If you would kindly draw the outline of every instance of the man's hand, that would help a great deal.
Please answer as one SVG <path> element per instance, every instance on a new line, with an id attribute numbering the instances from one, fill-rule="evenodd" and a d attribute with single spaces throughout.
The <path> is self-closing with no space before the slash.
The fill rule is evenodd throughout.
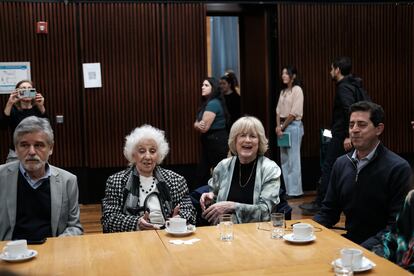
<path id="1" fill-rule="evenodd" d="M 351 150 L 353 146 L 350 138 L 345 138 L 344 142 L 343 143 L 344 148 L 346 152 L 350 151 Z"/>

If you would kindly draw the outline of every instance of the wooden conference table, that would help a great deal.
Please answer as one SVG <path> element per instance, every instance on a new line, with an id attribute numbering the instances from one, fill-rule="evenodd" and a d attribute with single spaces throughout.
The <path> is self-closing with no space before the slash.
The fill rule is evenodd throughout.
<path id="1" fill-rule="evenodd" d="M 315 232 L 316 241 L 305 244 L 295 244 L 280 240 L 270 239 L 270 231 L 260 230 L 268 228 L 265 222 L 260 224 L 255 223 L 234 225 L 234 240 L 230 242 L 219 241 L 219 230 L 214 226 L 197 228 L 195 233 L 185 237 L 173 237 L 162 230 L 107 234 L 99 234 L 60 238 L 49 238 L 43 245 L 29 245 L 29 248 L 38 251 L 38 256 L 31 260 L 19 263 L 8 263 L 0 260 L 0 274 L 3 269 L 23 275 L 198 275 L 202 274 L 229 275 L 249 275 L 272 274 L 295 275 L 333 275 L 331 264 L 332 260 L 339 257 L 339 250 L 344 247 L 360 247 L 330 230 L 325 228 L 310 220 L 300 220 L 310 223 L 319 228 L 320 232 Z M 394 264 L 364 249 L 365 256 L 375 263 L 376 267 L 360 274 L 364 275 L 412 275 Z M 175 239 L 188 240 L 195 238 L 201 240 L 191 245 L 173 245 L 169 241 Z M 287 221 L 287 229 L 291 224 L 297 221 Z M 4 246 L 6 242 L 0 242 L 0 249 Z"/>

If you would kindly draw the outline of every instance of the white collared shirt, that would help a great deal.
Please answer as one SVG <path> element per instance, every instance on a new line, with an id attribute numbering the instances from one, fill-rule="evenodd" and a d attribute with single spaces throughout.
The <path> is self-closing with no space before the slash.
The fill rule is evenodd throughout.
<path id="1" fill-rule="evenodd" d="M 39 179 L 38 180 L 34 180 L 30 178 L 29 174 L 27 172 L 24 168 L 21 162 L 19 164 L 19 169 L 22 174 L 26 180 L 30 185 L 33 189 L 36 189 L 42 185 L 44 181 L 50 177 L 51 175 L 50 168 L 48 164 L 49 163 L 46 163 L 45 168 L 45 175 Z"/>

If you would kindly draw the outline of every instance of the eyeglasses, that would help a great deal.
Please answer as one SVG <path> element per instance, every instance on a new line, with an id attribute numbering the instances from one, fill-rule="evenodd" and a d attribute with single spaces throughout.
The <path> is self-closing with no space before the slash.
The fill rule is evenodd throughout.
<path id="1" fill-rule="evenodd" d="M 271 227 L 270 222 L 261 222 L 263 223 L 258 223 L 256 224 L 256 228 L 257 230 L 266 231 L 271 231 Z M 302 222 L 296 222 L 292 224 L 291 223 L 290 227 L 285 228 L 285 231 L 293 231 L 293 225 L 300 223 Z M 321 227 L 313 226 L 314 230 L 314 232 L 321 232 L 323 229 Z M 267 226 L 263 226 L 263 224 L 265 225 Z"/>

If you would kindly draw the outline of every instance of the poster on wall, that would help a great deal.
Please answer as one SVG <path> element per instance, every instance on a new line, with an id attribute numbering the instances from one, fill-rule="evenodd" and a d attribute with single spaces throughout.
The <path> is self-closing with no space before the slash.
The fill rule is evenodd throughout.
<path id="1" fill-rule="evenodd" d="M 22 80 L 31 80 L 30 67 L 30 62 L 0 62 L 0 94 L 6 94 L 10 93 L 14 90 L 17 83 Z"/>
<path id="2" fill-rule="evenodd" d="M 83 66 L 84 86 L 86 88 L 95 88 L 102 87 L 101 74 L 101 70 L 100 63 L 84 63 Z"/>

